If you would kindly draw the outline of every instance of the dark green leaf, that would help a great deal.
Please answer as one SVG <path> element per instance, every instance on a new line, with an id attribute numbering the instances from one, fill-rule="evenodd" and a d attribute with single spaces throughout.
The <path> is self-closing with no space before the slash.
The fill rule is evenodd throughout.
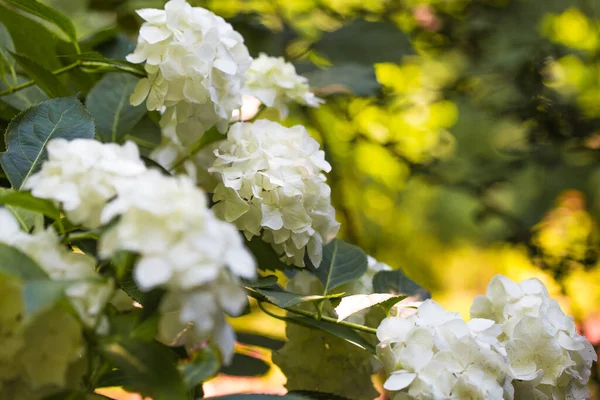
<path id="1" fill-rule="evenodd" d="M 13 64 L 14 62 L 11 57 L 10 52 L 14 52 L 15 48 L 10 33 L 4 24 L 0 23 L 0 75 L 8 75 L 9 64 Z"/>
<path id="2" fill-rule="evenodd" d="M 336 65 L 324 70 L 314 70 L 303 74 L 309 81 L 311 87 L 317 95 L 324 96 L 338 94 L 354 94 L 352 95 L 367 97 L 376 95 L 379 91 L 381 86 L 377 80 L 373 66 L 353 63 L 346 63 L 344 64 Z"/>
<path id="3" fill-rule="evenodd" d="M 37 198 L 33 196 L 28 192 L 19 192 L 8 189 L 0 188 L 0 204 L 3 204 L 7 206 L 13 206 L 45 215 L 55 220 L 60 218 L 60 210 L 56 208 L 54 204 L 49 200 Z"/>
<path id="4" fill-rule="evenodd" d="M 146 115 L 125 135 L 124 139 L 134 141 L 140 148 L 152 150 L 161 143 L 162 135 L 161 129 L 159 125 L 153 121 L 150 117 Z"/>
<path id="5" fill-rule="evenodd" d="M 291 307 L 300 304 L 310 302 L 317 302 L 332 298 L 342 297 L 343 293 L 334 294 L 325 296 L 315 295 L 303 295 L 282 291 L 270 290 L 255 288 L 254 291 L 265 297 L 267 301 L 278 306 L 278 307 L 283 308 Z"/>
<path id="6" fill-rule="evenodd" d="M 363 20 L 356 20 L 334 32 L 326 32 L 318 42 L 312 48 L 325 55 L 334 65 L 349 62 L 371 65 L 383 62 L 400 62 L 403 56 L 414 53 L 408 37 L 393 23 L 388 21 L 370 22 Z"/>
<path id="7" fill-rule="evenodd" d="M 218 373 L 220 365 L 219 356 L 212 347 L 208 346 L 195 352 L 190 361 L 180 365 L 180 369 L 186 386 L 188 389 L 192 389 L 201 384 L 208 379 L 213 377 Z"/>
<path id="8" fill-rule="evenodd" d="M 96 388 L 111 387 L 118 387 L 116 386 L 125 387 L 130 386 L 130 378 L 124 374 L 120 369 L 114 369 L 106 373 L 101 376 L 96 383 Z"/>
<path id="9" fill-rule="evenodd" d="M 19 250 L 0 242 L 0 273 L 6 275 L 18 278 L 26 282 L 36 280 L 48 280 L 48 277 L 44 270 L 34 261 L 28 256 L 23 253 Z"/>
<path id="10" fill-rule="evenodd" d="M 425 300 L 431 298 L 431 294 L 425 289 L 410 279 L 400 270 L 396 270 L 392 271 L 381 271 L 376 274 L 373 279 L 374 293 L 389 293 L 399 295 L 412 296 L 410 297 L 416 296 L 418 300 Z"/>
<path id="11" fill-rule="evenodd" d="M 236 340 L 241 343 L 256 346 L 265 348 L 273 350 L 278 350 L 284 345 L 284 341 L 272 338 L 257 334 L 238 332 L 236 335 Z"/>
<path id="12" fill-rule="evenodd" d="M 296 390 L 288 392 L 291 394 L 306 396 L 311 399 L 318 400 L 351 400 L 347 398 L 329 393 L 318 392 L 312 391 Z"/>
<path id="13" fill-rule="evenodd" d="M 54 70 L 60 68 L 61 64 L 56 56 L 57 36 L 39 23 L 31 19 L 0 4 L 0 23 L 4 24 L 10 33 L 17 53 L 27 56 L 29 59 L 34 60 L 49 70 Z"/>
<path id="14" fill-rule="evenodd" d="M 23 69 L 50 98 L 63 97 L 67 97 L 72 94 L 55 75 L 36 62 L 31 60 L 25 56 L 14 53 L 12 55 Z"/>
<path id="15" fill-rule="evenodd" d="M 66 285 L 64 282 L 47 279 L 43 280 L 26 281 L 23 287 L 23 293 L 25 304 L 26 316 L 31 317 L 41 312 L 52 308 L 63 298 Z"/>
<path id="16" fill-rule="evenodd" d="M 281 261 L 279 257 L 268 243 L 264 242 L 260 237 L 254 237 L 249 241 L 246 240 L 246 245 L 252 252 L 257 262 L 258 268 L 265 270 L 284 270 L 290 267 Z"/>
<path id="17" fill-rule="evenodd" d="M 136 391 L 151 397 L 155 400 L 188 400 L 184 382 L 176 367 L 176 357 L 169 349 L 155 342 L 142 342 L 138 340 L 124 340 L 122 341 L 103 344 L 99 349 L 103 357 L 120 369 L 129 383 L 127 389 Z"/>
<path id="18" fill-rule="evenodd" d="M 230 365 L 223 366 L 220 372 L 233 376 L 260 376 L 266 374 L 270 368 L 268 364 L 263 360 L 242 354 L 236 353 Z"/>
<path id="19" fill-rule="evenodd" d="M 277 276 L 273 275 L 266 275 L 268 276 L 260 277 L 253 281 L 243 281 L 244 286 L 246 286 L 252 288 L 267 288 L 276 284 L 278 280 Z"/>
<path id="20" fill-rule="evenodd" d="M 96 50 L 105 57 L 109 59 L 120 60 L 125 61 L 127 55 L 133 52 L 136 46 L 126 35 L 121 34 L 111 40 L 106 42 L 99 45 Z"/>
<path id="21" fill-rule="evenodd" d="M 350 244 L 339 239 L 335 239 L 323 248 L 323 258 L 320 266 L 313 271 L 323 285 L 325 294 L 330 293 L 334 289 L 344 284 L 359 278 L 367 271 L 368 264 L 367 261 L 367 255 L 358 247 Z M 312 269 L 314 267 L 308 266 Z"/>
<path id="22" fill-rule="evenodd" d="M 20 90 L 12 94 L 3 96 L 0 98 L 5 102 L 20 111 L 40 103 L 49 97 L 36 85 L 31 86 Z M 20 85 L 31 80 L 21 75 L 17 75 L 17 80 L 15 85 Z M 0 90 L 4 90 L 8 88 L 4 82 L 0 80 Z"/>
<path id="23" fill-rule="evenodd" d="M 41 164 L 47 157 L 46 146 L 51 139 L 60 138 L 70 140 L 78 138 L 92 139 L 94 135 L 94 123 L 92 117 L 75 97 L 67 98 L 52 99 L 30 108 L 20 113 L 8 126 L 6 136 L 7 151 L 0 154 L 0 164 L 14 188 L 20 190 L 27 179 L 40 168 Z"/>
<path id="24" fill-rule="evenodd" d="M 312 328 L 324 331 L 353 344 L 364 350 L 368 351 L 375 354 L 375 347 L 355 331 L 347 327 L 311 318 L 300 316 L 287 316 L 286 319 L 309 328 Z"/>
<path id="25" fill-rule="evenodd" d="M 71 41 L 76 42 L 77 38 L 76 31 L 74 26 L 70 19 L 58 11 L 35 0 L 4 0 L 7 2 L 17 7 L 49 22 L 52 23 L 58 27 L 68 36 Z"/>
<path id="26" fill-rule="evenodd" d="M 295 395 L 290 394 L 282 396 L 261 394 L 234 394 L 236 395 L 231 395 L 219 397 L 213 397 L 210 399 L 231 400 L 275 400 L 279 399 L 292 400 L 312 400 L 308 397 L 301 396 Z"/>
<path id="27" fill-rule="evenodd" d="M 108 73 L 91 89 L 86 101 L 86 107 L 92 114 L 96 122 L 97 131 L 97 135 L 103 142 L 121 142 L 124 136 L 143 118 L 147 111 L 144 105 L 135 107 L 131 105 L 129 99 L 139 80 L 140 79 L 131 75 L 123 73 Z"/>

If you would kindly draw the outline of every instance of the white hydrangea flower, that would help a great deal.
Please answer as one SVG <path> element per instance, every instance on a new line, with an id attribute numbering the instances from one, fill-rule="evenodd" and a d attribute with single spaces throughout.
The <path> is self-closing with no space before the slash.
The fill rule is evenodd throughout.
<path id="1" fill-rule="evenodd" d="M 13 215 L 4 208 L 0 208 L 0 242 L 10 245 L 20 250 L 34 261 L 47 273 L 51 280 L 68 282 L 65 290 L 65 294 L 83 322 L 90 328 L 100 328 L 100 333 L 105 333 L 107 328 L 107 319 L 102 313 L 114 289 L 113 282 L 100 276 L 95 270 L 96 261 L 92 257 L 82 254 L 75 253 L 62 246 L 57 235 L 52 228 L 30 235 L 20 230 L 18 223 Z"/>
<path id="2" fill-rule="evenodd" d="M 283 119 L 287 117 L 289 110 L 287 104 L 291 102 L 295 102 L 312 107 L 318 107 L 323 101 L 315 96 L 310 90 L 308 80 L 304 77 L 297 75 L 294 65 L 285 61 L 283 57 L 270 57 L 265 54 L 261 53 L 258 58 L 254 59 L 246 75 L 246 85 L 243 93 L 257 98 L 268 107 L 273 107 L 278 109 Z"/>
<path id="3" fill-rule="evenodd" d="M 70 141 L 63 139 L 53 139 L 47 145 L 48 160 L 44 162 L 40 171 L 29 178 L 25 184 L 25 188 L 30 189 L 35 197 L 50 199 L 60 202 L 70 221 L 76 224 L 81 224 L 89 228 L 97 228 L 100 223 L 100 215 L 107 201 L 116 194 L 113 184 L 115 178 L 132 177 L 144 172 L 146 168 L 139 156 L 137 146 L 132 142 L 128 142 L 121 146 L 117 144 L 104 144 L 95 140 L 77 139 Z"/>
<path id="4" fill-rule="evenodd" d="M 512 398 L 512 388 L 504 355 L 487 342 L 494 341 L 481 337 L 494 331 L 474 332 L 457 313 L 449 313 L 432 300 L 427 300 L 418 307 L 418 313 L 408 318 L 393 317 L 384 319 L 377 330 L 377 336 L 380 342 L 377 348 L 379 358 L 390 375 L 384 384 L 384 388 L 394 392 L 394 399 L 499 399 Z"/>
<path id="5" fill-rule="evenodd" d="M 120 220 L 101 237 L 100 252 L 102 256 L 109 256 L 120 250 L 127 250 L 138 253 L 140 257 L 134 268 L 133 276 L 140 289 L 146 291 L 159 287 L 168 289 L 160 307 L 162 314 L 160 324 L 159 338 L 168 343 L 178 343 L 193 347 L 210 337 L 219 346 L 225 362 L 230 362 L 234 347 L 234 335 L 223 314 L 238 315 L 247 301 L 245 293 L 239 284 L 237 277 L 252 279 L 256 274 L 255 261 L 244 245 L 240 235 L 233 225 L 216 218 L 208 208 L 206 194 L 187 176 L 172 177 L 163 175 L 158 170 L 150 170 L 134 180 L 124 179 L 116 183 L 117 196 L 105 209 L 102 215 L 102 221 L 107 222 L 119 214 Z"/>
<path id="6" fill-rule="evenodd" d="M 485 296 L 481 295 L 476 297 L 471 308 L 471 316 L 477 318 L 489 318 L 502 326 L 503 332 L 500 338 L 506 348 L 511 368 L 519 383 L 515 385 L 517 398 L 528 398 L 533 393 L 538 399 L 577 399 L 589 396 L 587 385 L 591 372 L 592 362 L 597 360 L 597 356 L 592 346 L 586 338 L 578 334 L 572 317 L 566 316 L 556 301 L 550 298 L 544 284 L 536 279 L 525 280 L 518 284 L 501 275 L 496 275 L 490 282 Z"/>
<path id="7" fill-rule="evenodd" d="M 162 314 L 159 326 L 159 340 L 170 345 L 184 345 L 190 350 L 207 339 L 212 337 L 219 348 L 224 362 L 229 363 L 233 357 L 235 344 L 235 334 L 231 326 L 227 323 L 223 311 L 231 316 L 237 316 L 241 314 L 247 304 L 247 296 L 238 279 L 231 275 L 230 271 L 222 271 L 216 281 L 190 291 L 178 292 L 174 291 L 168 292 L 160 307 Z"/>
<path id="8" fill-rule="evenodd" d="M 217 158 L 209 171 L 215 173 L 221 181 L 215 189 L 213 200 L 218 203 L 213 208 L 218 216 L 229 222 L 235 222 L 248 239 L 259 235 L 274 248 L 286 263 L 304 267 L 304 255 L 307 248 L 310 260 L 316 266 L 320 265 L 322 258 L 322 247 L 333 239 L 339 230 L 339 223 L 335 221 L 335 211 L 330 200 L 331 190 L 323 173 L 330 171 L 331 167 L 325 159 L 317 141 L 310 137 L 303 126 L 287 128 L 277 123 L 265 120 L 252 123 L 236 123 L 230 129 L 226 138 L 215 152 Z"/>
<path id="9" fill-rule="evenodd" d="M 145 21 L 140 29 L 137 46 L 134 52 L 127 57 L 128 61 L 135 63 L 144 63 L 148 77 L 141 80 L 131 97 L 131 103 L 136 105 L 146 101 L 146 105 L 149 110 L 161 110 L 166 106 L 166 112 L 163 117 L 162 125 L 183 123 L 181 135 L 191 134 L 200 135 L 216 123 L 222 132 L 226 127 L 233 112 L 241 106 L 241 93 L 246 72 L 250 65 L 251 58 L 241 35 L 237 32 L 222 18 L 203 8 L 193 7 L 184 0 L 170 0 L 163 9 L 143 9 L 136 11 Z"/>

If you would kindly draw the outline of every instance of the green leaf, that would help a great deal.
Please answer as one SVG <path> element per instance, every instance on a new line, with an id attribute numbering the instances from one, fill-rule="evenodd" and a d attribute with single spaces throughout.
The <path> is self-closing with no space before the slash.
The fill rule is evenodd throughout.
<path id="1" fill-rule="evenodd" d="M 207 346 L 193 353 L 192 359 L 188 362 L 184 363 L 179 366 L 186 386 L 188 389 L 192 389 L 214 376 L 219 372 L 220 364 L 220 357 L 216 351 L 210 346 Z"/>
<path id="2" fill-rule="evenodd" d="M 56 208 L 54 204 L 49 200 L 37 198 L 33 196 L 28 192 L 19 192 L 8 189 L 0 188 L 0 203 L 9 206 L 13 206 L 45 215 L 55 220 L 60 219 L 60 210 Z"/>
<path id="3" fill-rule="evenodd" d="M 19 250 L 0 242 L 0 273 L 9 276 L 18 278 L 26 282 L 34 280 L 49 280 L 48 276 L 42 268 L 28 256 L 23 253 Z"/>
<path id="4" fill-rule="evenodd" d="M 76 31 L 74 26 L 70 19 L 58 11 L 35 0 L 5 0 L 6 2 L 15 6 L 27 12 L 54 24 L 62 30 L 72 42 L 76 42 L 77 38 Z"/>
<path id="5" fill-rule="evenodd" d="M 22 89 L 9 95 L 5 95 L 1 97 L 3 101 L 20 111 L 42 102 L 50 98 L 36 85 L 32 85 L 32 86 Z M 20 85 L 31 80 L 21 75 L 17 75 L 17 79 L 14 85 Z M 4 82 L 0 80 L 0 90 L 9 89 Z"/>
<path id="6" fill-rule="evenodd" d="M 10 33 L 4 24 L 0 23 L 0 74 L 4 75 L 8 75 L 9 65 L 4 64 L 13 64 L 14 62 L 11 57 L 10 52 L 15 52 L 14 44 Z"/>
<path id="7" fill-rule="evenodd" d="M 14 188 L 20 190 L 27 179 L 40 168 L 41 164 L 47 157 L 46 146 L 51 139 L 60 138 L 70 140 L 78 138 L 94 139 L 94 123 L 92 117 L 83 106 L 75 97 L 47 100 L 20 113 L 8 126 L 6 136 L 7 151 L 0 154 L 0 164 Z"/>
<path id="8" fill-rule="evenodd" d="M 282 291 L 270 290 L 255 288 L 254 291 L 265 297 L 267 301 L 281 308 L 285 308 L 308 302 L 317 302 L 332 298 L 342 297 L 343 293 L 333 294 L 325 296 L 317 295 L 304 295 Z"/>
<path id="9" fill-rule="evenodd" d="M 392 271 L 381 271 L 376 274 L 373 279 L 373 287 L 375 293 L 391 293 L 397 295 L 416 297 L 416 300 L 421 301 L 431 298 L 431 294 L 425 289 L 410 279 L 400 270 L 396 270 Z"/>
<path id="10" fill-rule="evenodd" d="M 273 361 L 287 377 L 286 387 L 289 391 L 304 390 L 326 392 L 356 400 L 372 400 L 378 395 L 371 382 L 373 355 L 347 342 L 346 339 L 320 330 L 313 330 L 300 326 L 288 324 L 286 330 L 287 342 L 282 349 L 273 353 L 272 357 Z"/>
<path id="11" fill-rule="evenodd" d="M 43 226 L 44 219 L 43 215 L 37 212 L 31 211 L 21 206 L 21 204 L 15 205 L 11 205 L 4 201 L 3 200 L 5 196 L 14 193 L 19 193 L 6 188 L 0 188 L 0 203 L 3 203 L 6 208 L 12 213 L 19 223 L 21 227 L 24 231 L 29 232 L 34 227 Z"/>
<path id="12" fill-rule="evenodd" d="M 186 388 L 182 377 L 177 370 L 175 354 L 165 347 L 155 342 L 144 342 L 132 339 L 103 344 L 99 349 L 102 356 L 122 371 L 124 377 L 129 383 L 126 388 L 143 394 L 157 400 L 187 400 Z"/>
<path id="13" fill-rule="evenodd" d="M 143 67 L 143 66 L 125 61 L 121 60 L 109 59 L 105 57 L 101 54 L 97 52 L 86 52 L 86 53 L 67 55 L 62 57 L 72 60 L 77 60 L 86 61 L 92 66 L 95 62 L 99 66 L 110 66 L 115 67 L 121 70 L 129 72 L 139 76 L 146 76 L 146 72 Z"/>
<path id="14" fill-rule="evenodd" d="M 247 287 L 254 288 L 267 288 L 271 286 L 276 285 L 278 280 L 277 276 L 273 275 L 266 275 L 268 276 L 260 277 L 253 281 L 249 281 L 243 280 L 243 285 Z"/>
<path id="15" fill-rule="evenodd" d="M 261 347 L 269 349 L 274 350 L 280 349 L 285 343 L 281 340 L 275 339 L 261 335 L 257 334 L 241 332 L 236 332 L 236 341 L 244 344 Z"/>
<path id="16" fill-rule="evenodd" d="M 23 293 L 25 304 L 26 316 L 31 317 L 54 307 L 64 296 L 64 292 L 66 288 L 65 282 L 46 280 L 37 280 L 24 282 Z"/>
<path id="17" fill-rule="evenodd" d="M 309 266 L 322 283 L 324 288 L 324 294 L 328 294 L 334 289 L 344 284 L 359 278 L 366 272 L 368 267 L 367 256 L 361 249 L 342 240 L 335 239 L 323 248 L 323 258 L 320 266 L 315 270 L 313 266 Z"/>
<path id="18" fill-rule="evenodd" d="M 248 355 L 235 353 L 230 365 L 223 366 L 220 371 L 221 372 L 227 375 L 236 376 L 260 376 L 265 374 L 269 371 L 270 367 L 265 361 Z"/>
<path id="19" fill-rule="evenodd" d="M 356 96 L 368 97 L 376 95 L 382 87 L 377 80 L 373 66 L 367 65 L 363 65 L 355 63 L 346 63 L 344 64 L 336 65 L 324 70 L 314 70 L 303 74 L 309 81 L 311 87 L 316 94 L 321 96 L 325 96 L 337 94 L 352 94 Z"/>
<path id="20" fill-rule="evenodd" d="M 258 394 L 236 394 L 232 395 L 217 397 L 211 397 L 211 399 L 230 400 L 275 400 L 279 399 L 292 400 L 312 400 L 308 397 L 288 394 L 283 396 L 274 395 Z"/>
<path id="21" fill-rule="evenodd" d="M 306 396 L 314 400 L 351 400 L 348 398 L 328 393 L 312 391 L 302 390 L 295 390 L 288 393 Z"/>
<path id="22" fill-rule="evenodd" d="M 10 33 L 17 53 L 27 56 L 29 59 L 34 60 L 44 67 L 49 70 L 54 70 L 62 66 L 56 55 L 57 38 L 55 34 L 39 23 L 31 19 L 0 4 L 0 23 L 4 24 Z"/>
<path id="23" fill-rule="evenodd" d="M 62 83 L 56 76 L 39 64 L 20 54 L 12 53 L 12 55 L 23 69 L 50 98 L 63 97 L 67 97 L 72 94 Z"/>
<path id="24" fill-rule="evenodd" d="M 141 149 L 139 150 L 149 149 L 151 150 L 158 146 L 161 142 L 162 134 L 160 126 L 152 120 L 149 116 L 146 115 L 125 135 L 124 140 L 133 140 Z"/>
<path id="25" fill-rule="evenodd" d="M 393 23 L 388 21 L 370 22 L 363 20 L 356 20 L 336 31 L 324 33 L 320 40 L 312 48 L 325 55 L 334 65 L 349 62 L 371 65 L 383 62 L 400 62 L 403 56 L 414 53 L 408 37 Z"/>
<path id="26" fill-rule="evenodd" d="M 291 268 L 281 261 L 279 257 L 269 244 L 265 242 L 259 237 L 255 236 L 250 241 L 246 240 L 246 245 L 253 254 L 257 262 L 258 268 L 265 270 L 283 270 Z"/>
<path id="27" fill-rule="evenodd" d="M 342 298 L 340 304 L 335 309 L 338 316 L 338 321 L 341 321 L 358 312 L 376 305 L 383 304 L 384 308 L 390 308 L 398 302 L 406 298 L 406 296 L 397 296 L 392 294 L 380 293 L 376 293 L 368 295 L 363 294 L 348 296 Z"/>
<path id="28" fill-rule="evenodd" d="M 121 142 L 124 136 L 143 118 L 147 111 L 144 105 L 140 105 L 136 107 L 131 105 L 129 99 L 140 78 L 124 73 L 108 73 L 92 88 L 87 98 L 86 103 L 87 108 L 95 118 L 97 129 L 97 135 L 103 142 Z"/>

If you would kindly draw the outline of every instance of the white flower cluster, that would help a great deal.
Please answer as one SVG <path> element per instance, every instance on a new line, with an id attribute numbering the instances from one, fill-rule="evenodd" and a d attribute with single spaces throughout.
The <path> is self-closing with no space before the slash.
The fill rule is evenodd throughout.
<path id="1" fill-rule="evenodd" d="M 511 379 L 501 347 L 497 345 L 496 335 L 500 334 L 493 321 L 480 319 L 474 320 L 468 325 L 457 313 L 447 312 L 433 300 L 427 300 L 419 306 L 417 314 L 407 318 L 393 317 L 384 319 L 377 330 L 377 336 L 380 342 L 377 348 L 378 356 L 390 374 L 383 387 L 394 392 L 393 399 L 499 399 L 512 398 Z"/>
<path id="2" fill-rule="evenodd" d="M 160 308 L 171 316 L 164 315 L 161 324 L 160 338 L 169 343 L 180 343 L 182 327 L 193 324 L 191 337 L 204 340 L 211 336 L 219 344 L 225 361 L 229 360 L 233 353 L 234 341 L 232 328 L 225 322 L 223 311 L 238 316 L 247 302 L 237 277 L 252 278 L 256 275 L 255 263 L 234 226 L 216 218 L 208 208 L 206 194 L 196 187 L 191 179 L 185 176 L 171 177 L 163 175 L 158 170 L 150 170 L 134 179 L 122 179 L 116 183 L 117 197 L 107 205 L 102 215 L 102 222 L 106 223 L 120 215 L 119 221 L 102 236 L 100 244 L 100 255 L 107 257 L 120 250 L 128 250 L 141 255 L 134 269 L 134 279 L 141 290 L 148 291 L 158 287 L 166 288 L 168 292 Z M 198 345 L 199 341 L 192 343 L 188 340 L 185 344 Z M 172 323 L 175 315 L 179 323 Z"/>
<path id="3" fill-rule="evenodd" d="M 271 57 L 261 53 L 258 58 L 254 59 L 251 64 L 246 76 L 246 85 L 243 93 L 257 98 L 268 107 L 272 107 L 277 108 L 283 118 L 287 117 L 289 110 L 287 104 L 291 102 L 295 102 L 312 107 L 318 107 L 323 101 L 310 92 L 308 80 L 301 76 L 297 75 L 294 65 L 285 61 L 282 57 Z"/>
<path id="4" fill-rule="evenodd" d="M 113 291 L 114 283 L 104 278 L 95 271 L 96 260 L 89 256 L 75 253 L 60 244 L 58 237 L 52 228 L 33 234 L 29 234 L 21 230 L 18 222 L 12 214 L 6 208 L 0 208 L 0 242 L 17 248 L 36 262 L 52 281 L 61 281 L 65 283 L 65 294 L 84 324 L 91 328 L 97 328 L 100 333 L 107 332 L 108 324 L 106 317 L 101 314 Z"/>
<path id="5" fill-rule="evenodd" d="M 25 183 L 25 188 L 30 189 L 35 197 L 55 200 L 61 203 L 62 207 L 70 221 L 77 224 L 81 224 L 89 228 L 97 228 L 100 223 L 100 215 L 108 200 L 115 196 L 114 182 L 116 178 L 137 176 L 146 170 L 145 164 L 141 161 L 137 147 L 131 142 L 126 143 L 122 146 L 115 144 L 103 144 L 97 141 L 82 139 L 77 139 L 70 141 L 63 139 L 55 139 L 48 143 L 47 149 L 48 155 L 48 160 L 44 162 L 40 171 L 29 178 Z"/>
<path id="6" fill-rule="evenodd" d="M 154 9 L 143 9 L 136 11 L 145 21 L 140 30 L 136 50 L 126 58 L 129 62 L 144 63 L 148 77 L 141 80 L 131 97 L 132 104 L 137 105 L 145 101 L 149 110 L 166 110 L 162 122 L 163 126 L 170 124 L 177 126 L 177 133 L 184 142 L 190 140 L 189 135 L 199 138 L 202 134 L 215 124 L 223 132 L 226 128 L 235 109 L 241 108 L 241 93 L 246 72 L 250 66 L 251 58 L 241 35 L 220 17 L 205 9 L 198 7 L 193 7 L 184 0 L 171 0 L 165 6 L 164 10 Z"/>
<path id="7" fill-rule="evenodd" d="M 544 285 L 537 279 L 525 280 L 518 284 L 503 276 L 497 275 L 490 282 L 485 296 L 481 295 L 476 297 L 471 308 L 471 317 L 476 318 L 487 318 L 493 320 L 502 327 L 501 340 L 506 349 L 510 366 L 516 380 L 515 387 L 515 397 L 523 399 L 586 399 L 589 395 L 588 383 L 592 362 L 597 360 L 597 356 L 592 346 L 585 337 L 578 335 L 573 319 L 565 315 L 556 301 L 550 298 Z"/>
<path id="8" fill-rule="evenodd" d="M 218 203 L 214 206 L 215 214 L 229 222 L 235 222 L 248 239 L 259 235 L 274 248 L 286 263 L 304 267 L 304 255 L 307 248 L 310 260 L 316 266 L 320 265 L 322 258 L 322 247 L 334 238 L 339 230 L 339 224 L 335 220 L 335 211 L 331 204 L 331 190 L 322 171 L 328 172 L 331 168 L 319 146 L 318 142 L 309 136 L 305 128 L 301 126 L 287 128 L 277 123 L 260 119 L 254 123 L 236 123 L 230 129 L 226 138 L 215 152 L 217 158 L 209 171 L 217 174 L 221 181 L 215 189 L 213 200 Z"/>

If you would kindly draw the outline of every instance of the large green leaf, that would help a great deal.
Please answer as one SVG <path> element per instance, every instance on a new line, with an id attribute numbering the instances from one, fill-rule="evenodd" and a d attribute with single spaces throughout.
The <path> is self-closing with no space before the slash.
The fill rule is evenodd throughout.
<path id="1" fill-rule="evenodd" d="M 303 74 L 309 81 L 311 87 L 317 95 L 324 96 L 339 94 L 350 94 L 367 97 L 376 95 L 379 91 L 381 86 L 376 77 L 373 66 L 354 63 L 344 63 L 346 64 L 335 65 L 327 69 L 321 70 L 313 70 Z"/>
<path id="2" fill-rule="evenodd" d="M 60 210 L 56 208 L 51 201 L 34 197 L 28 192 L 19 192 L 4 188 L 0 188 L 0 203 L 9 206 L 17 207 L 21 209 L 27 210 L 42 214 L 56 220 L 60 218 Z"/>
<path id="3" fill-rule="evenodd" d="M 64 298 L 64 293 L 67 286 L 66 282 L 47 280 L 37 280 L 25 282 L 23 288 L 23 296 L 25 300 L 26 317 L 31 317 L 54 307 L 60 300 Z"/>
<path id="4" fill-rule="evenodd" d="M 9 95 L 5 95 L 1 97 L 2 100 L 19 111 L 26 109 L 48 99 L 48 97 L 37 85 L 33 85 L 15 92 Z M 30 79 L 18 74 L 15 86 L 30 81 Z M 4 82 L 0 80 L 0 90 L 9 89 Z"/>
<path id="5" fill-rule="evenodd" d="M 252 252 L 257 262 L 258 268 L 265 270 L 284 270 L 290 267 L 281 261 L 279 257 L 269 244 L 265 242 L 259 237 L 255 236 L 250 241 L 246 241 L 246 245 Z"/>
<path id="6" fill-rule="evenodd" d="M 285 308 L 308 302 L 319 302 L 327 299 L 341 297 L 343 293 L 334 294 L 325 296 L 315 295 L 304 295 L 282 291 L 254 288 L 253 290 L 263 296 L 269 302 L 281 308 Z"/>
<path id="7" fill-rule="evenodd" d="M 125 135 L 124 140 L 133 140 L 140 148 L 140 150 L 144 155 L 148 154 L 161 143 L 162 135 L 161 129 L 159 125 L 153 121 L 150 117 L 146 115 Z M 144 150 L 148 152 L 145 154 L 143 152 Z"/>
<path id="8" fill-rule="evenodd" d="M 55 34 L 36 21 L 10 9 L 0 3 L 0 23 L 4 24 L 10 33 L 17 53 L 24 55 L 40 64 L 49 70 L 55 70 L 62 66 L 56 55 L 57 38 Z"/>
<path id="9" fill-rule="evenodd" d="M 94 123 L 92 117 L 78 100 L 74 97 L 66 98 L 52 99 L 30 108 L 20 113 L 8 126 L 5 139 L 8 151 L 0 154 L 0 164 L 14 188 L 20 190 L 27 179 L 40 168 L 41 164 L 47 157 L 46 147 L 49 141 L 56 138 L 61 138 L 69 140 L 80 138 L 92 139 L 94 135 Z"/>
<path id="10" fill-rule="evenodd" d="M 151 397 L 155 400 L 187 400 L 185 383 L 176 366 L 176 359 L 175 354 L 165 347 L 155 342 L 144 342 L 132 339 L 102 344 L 100 350 L 102 356 L 117 367 L 123 374 L 125 380 L 130 383 L 125 387 L 129 390 L 136 391 Z"/>
<path id="11" fill-rule="evenodd" d="M 10 33 L 4 24 L 0 23 L 0 75 L 7 77 L 9 74 L 9 65 L 13 64 L 14 62 L 10 53 L 15 51 L 14 43 L 11 37 Z M 2 77 L 0 76 L 0 81 L 2 81 Z"/>
<path id="12" fill-rule="evenodd" d="M 361 249 L 342 240 L 335 239 L 323 248 L 323 258 L 320 266 L 313 271 L 323 285 L 324 289 L 324 294 L 328 294 L 334 289 L 344 284 L 359 278 L 366 272 L 368 267 L 367 256 Z"/>
<path id="13" fill-rule="evenodd" d="M 77 38 L 76 31 L 74 26 L 70 19 L 58 11 L 50 7 L 35 0 L 5 0 L 6 2 L 15 6 L 27 12 L 54 24 L 62 30 L 72 42 L 76 42 Z"/>
<path id="14" fill-rule="evenodd" d="M 89 94 L 86 101 L 86 107 L 92 114 L 96 122 L 97 131 L 97 135 L 103 142 L 120 142 L 127 133 L 143 118 L 147 111 L 144 105 L 140 105 L 135 107 L 131 105 L 129 99 L 140 78 L 124 73 L 109 73 L 102 78 L 92 89 Z"/>
<path id="15" fill-rule="evenodd" d="M 419 300 L 425 300 L 431 298 L 431 294 L 425 289 L 410 279 L 400 270 L 395 270 L 393 271 L 381 271 L 376 274 L 373 279 L 373 287 L 375 293 L 389 293 L 397 295 L 401 295 L 415 297 Z"/>
<path id="16" fill-rule="evenodd" d="M 371 65 L 375 63 L 388 62 L 400 62 L 403 56 L 413 52 L 409 39 L 394 23 L 388 21 L 370 22 L 363 20 L 356 20 L 336 31 L 324 33 L 321 39 L 312 48 L 325 55 L 334 65 L 349 62 Z"/>
<path id="17" fill-rule="evenodd" d="M 233 376 L 260 376 L 265 374 L 269 371 L 270 367 L 265 361 L 248 355 L 236 353 L 233 358 L 230 364 L 222 367 L 220 371 L 225 374 Z"/>
<path id="18" fill-rule="evenodd" d="M 275 395 L 257 394 L 234 394 L 236 395 L 231 395 L 219 397 L 211 397 L 211 399 L 230 400 L 275 400 L 279 399 L 290 400 L 311 400 L 311 398 L 298 395 L 289 394 L 282 396 Z"/>
<path id="19" fill-rule="evenodd" d="M 12 55 L 27 74 L 47 95 L 53 98 L 60 97 L 68 97 L 72 94 L 62 82 L 52 73 L 36 62 L 20 54 L 12 53 Z"/>
<path id="20" fill-rule="evenodd" d="M 186 387 L 191 390 L 214 376 L 219 372 L 220 364 L 218 353 L 211 346 L 207 346 L 199 350 L 194 353 L 190 361 L 180 365 L 180 368 Z"/>
<path id="21" fill-rule="evenodd" d="M 46 280 L 49 278 L 43 269 L 33 260 L 19 250 L 0 242 L 0 273 L 6 275 L 18 278 L 24 281 L 42 280 Z"/>

